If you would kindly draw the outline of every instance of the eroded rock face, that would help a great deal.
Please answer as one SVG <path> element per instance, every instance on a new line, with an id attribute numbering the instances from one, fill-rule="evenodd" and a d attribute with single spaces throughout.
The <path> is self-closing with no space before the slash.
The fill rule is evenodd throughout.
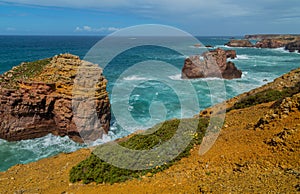
<path id="1" fill-rule="evenodd" d="M 98 127 L 97 132 L 94 136 L 98 138 L 109 131 L 110 123 L 110 105 L 108 95 L 106 91 L 106 80 L 102 74 L 102 70 L 95 65 L 81 60 L 76 56 L 68 54 L 64 54 L 53 57 L 49 63 L 44 65 L 40 71 L 34 72 L 29 68 L 33 68 L 24 63 L 4 74 L 0 79 L 1 86 L 0 91 L 0 138 L 12 141 L 36 138 L 44 136 L 50 133 L 61 136 L 68 136 L 78 142 L 83 142 L 77 126 L 76 119 L 83 115 L 74 115 L 73 110 L 79 103 L 81 99 L 77 97 L 78 103 L 74 102 L 74 96 L 73 91 L 74 81 L 79 67 L 86 63 L 90 72 L 98 72 L 97 83 L 92 87 L 96 89 L 93 95 L 93 107 L 99 120 L 95 121 L 95 127 Z M 78 96 L 84 96 L 83 94 L 77 93 Z M 19 75 L 22 68 L 21 77 Z"/>
<path id="2" fill-rule="evenodd" d="M 262 40 L 257 42 L 255 45 L 256 48 L 277 48 L 284 47 L 286 43 L 280 40 L 276 39 L 264 39 Z"/>
<path id="3" fill-rule="evenodd" d="M 227 58 L 229 58 L 234 59 L 236 56 L 236 52 L 231 50 L 230 51 L 226 51 L 219 48 L 218 49 L 204 53 L 202 56 L 191 56 L 185 60 L 185 62 L 184 66 L 182 70 L 182 78 L 185 79 L 203 78 L 214 77 L 222 78 L 227 79 L 241 78 L 242 72 L 236 68 L 236 66 L 231 62 L 227 62 Z"/>
<path id="4" fill-rule="evenodd" d="M 285 46 L 285 50 L 289 50 L 287 51 L 292 52 L 298 51 L 300 54 L 300 41 L 298 41 L 290 43 Z"/>
<path id="5" fill-rule="evenodd" d="M 253 47 L 253 44 L 248 40 L 230 40 L 229 42 L 225 44 L 226 46 L 235 47 Z"/>

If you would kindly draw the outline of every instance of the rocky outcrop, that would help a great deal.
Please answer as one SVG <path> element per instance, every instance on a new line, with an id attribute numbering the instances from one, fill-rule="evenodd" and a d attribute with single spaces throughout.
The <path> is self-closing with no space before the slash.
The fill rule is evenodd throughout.
<path id="1" fill-rule="evenodd" d="M 231 40 L 227 43 L 224 45 L 231 47 L 253 47 L 253 44 L 248 40 L 238 40 L 232 39 L 234 40 Z"/>
<path id="2" fill-rule="evenodd" d="M 36 138 L 44 136 L 50 133 L 61 136 L 68 136 L 78 142 L 82 142 L 83 140 L 78 129 L 76 121 L 80 115 L 74 115 L 73 111 L 82 99 L 73 99 L 74 81 L 79 67 L 86 67 L 91 72 L 98 72 L 99 76 L 95 85 L 95 90 L 93 100 L 95 110 L 99 119 L 97 126 L 99 127 L 98 132 L 95 136 L 100 137 L 109 130 L 110 122 L 110 105 L 108 95 L 106 91 L 106 80 L 102 74 L 102 70 L 98 66 L 79 59 L 79 57 L 69 54 L 62 54 L 51 59 L 30 63 L 23 63 L 19 66 L 14 68 L 3 75 L 0 79 L 0 122 L 0 138 L 12 141 Z"/>
<path id="3" fill-rule="evenodd" d="M 277 39 L 264 39 L 262 40 L 257 42 L 255 45 L 256 48 L 278 48 L 283 47 L 285 46 L 285 42 L 282 41 Z"/>
<path id="4" fill-rule="evenodd" d="M 211 77 L 215 77 L 227 79 L 241 78 L 242 72 L 235 67 L 234 63 L 231 62 L 227 62 L 227 58 L 231 58 L 232 59 L 236 57 L 236 52 L 234 51 L 226 51 L 219 48 L 218 49 L 204 53 L 202 56 L 191 56 L 185 60 L 185 62 L 184 66 L 182 70 L 182 78 L 185 79 L 204 78 Z"/>
<path id="5" fill-rule="evenodd" d="M 245 37 L 243 38 L 248 39 L 258 40 L 267 39 L 298 39 L 300 36 L 300 35 L 296 34 L 256 34 L 254 35 L 245 35 Z"/>
<path id="6" fill-rule="evenodd" d="M 285 46 L 285 50 L 289 50 L 287 51 L 292 52 L 298 51 L 300 54 L 300 41 L 298 41 L 290 43 Z"/>
<path id="7" fill-rule="evenodd" d="M 247 35 L 246 34 L 245 39 L 249 39 L 258 40 L 258 41 L 254 46 L 257 48 L 278 48 L 287 46 L 287 45 L 297 41 L 300 41 L 300 35 L 279 34 L 278 34 L 260 34 L 256 35 Z"/>

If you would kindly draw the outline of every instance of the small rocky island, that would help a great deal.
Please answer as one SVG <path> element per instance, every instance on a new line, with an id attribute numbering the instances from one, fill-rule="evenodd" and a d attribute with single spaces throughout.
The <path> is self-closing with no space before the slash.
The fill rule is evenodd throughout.
<path id="1" fill-rule="evenodd" d="M 225 44 L 225 46 L 234 47 L 253 47 L 253 45 L 250 41 L 245 39 L 241 40 L 232 39 L 231 41 Z"/>
<path id="2" fill-rule="evenodd" d="M 219 78 L 230 79 L 241 78 L 242 74 L 241 70 L 237 69 L 234 63 L 230 61 L 227 61 L 228 58 L 232 59 L 236 58 L 236 51 L 232 50 L 225 50 L 218 48 L 218 49 L 206 52 L 202 54 L 202 56 L 197 55 L 195 56 L 191 56 L 185 60 L 184 66 L 182 70 L 182 79 L 189 79 L 204 78 L 215 77 Z"/>
<path id="3" fill-rule="evenodd" d="M 69 54 L 61 54 L 52 58 L 33 62 L 23 63 L 0 76 L 0 138 L 10 141 L 14 141 L 41 137 L 50 133 L 60 136 L 68 136 L 76 142 L 81 142 L 83 141 L 77 128 L 75 121 L 82 119 L 77 115 L 73 115 L 74 101 L 79 105 L 80 98 L 73 99 L 73 87 L 78 68 L 83 65 L 90 71 L 99 71 L 101 76 L 97 78 L 96 91 L 93 98 L 96 111 L 100 122 L 97 126 L 101 126 L 100 134 L 97 136 L 101 136 L 109 131 L 111 116 L 109 98 L 106 89 L 107 81 L 102 74 L 102 70 L 96 65 L 82 60 L 77 56 Z M 86 92 L 83 89 L 82 93 Z"/>

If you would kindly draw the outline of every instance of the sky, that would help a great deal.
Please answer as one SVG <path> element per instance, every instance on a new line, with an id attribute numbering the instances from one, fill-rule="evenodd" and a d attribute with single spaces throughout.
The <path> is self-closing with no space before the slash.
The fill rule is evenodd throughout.
<path id="1" fill-rule="evenodd" d="M 106 35 L 123 28 L 144 24 L 156 24 L 169 25 L 180 29 L 197 36 L 239 36 L 247 34 L 300 34 L 300 0 L 188 0 L 38 0 L 10 0 L 4 1 L 0 0 L 0 35 Z"/>

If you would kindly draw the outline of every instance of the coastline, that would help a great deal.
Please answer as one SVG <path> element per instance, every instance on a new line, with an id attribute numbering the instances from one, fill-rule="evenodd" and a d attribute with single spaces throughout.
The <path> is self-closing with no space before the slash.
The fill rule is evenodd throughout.
<path id="1" fill-rule="evenodd" d="M 262 130 L 254 130 L 253 126 L 273 109 L 274 102 L 269 102 L 242 109 L 234 110 L 227 113 L 225 124 L 217 141 L 209 151 L 203 156 L 199 155 L 199 145 L 193 148 L 189 157 L 184 158 L 168 169 L 155 175 L 132 180 L 122 183 L 117 183 L 112 185 L 106 184 L 101 184 L 97 185 L 93 183 L 86 185 L 79 183 L 72 184 L 68 181 L 70 168 L 87 157 L 91 151 L 87 149 L 82 149 L 69 154 L 63 154 L 24 165 L 18 165 L 11 168 L 7 171 L 0 174 L 0 179 L 3 184 L 0 188 L 0 192 L 11 192 L 15 191 L 24 192 L 49 193 L 131 193 L 135 191 L 139 193 L 166 193 L 183 192 L 194 193 L 217 192 L 268 192 L 272 191 L 279 192 L 294 192 L 299 191 L 299 184 L 297 184 L 299 179 L 300 153 L 300 135 L 299 131 L 300 127 L 299 121 L 300 115 L 300 111 L 295 110 L 290 112 L 287 117 L 279 118 L 271 122 Z M 263 87 L 265 89 L 269 87 L 278 88 L 286 86 L 283 80 L 292 85 L 298 80 L 298 74 L 293 74 L 289 73 L 284 75 Z M 275 138 L 277 134 L 282 133 L 287 129 L 292 131 L 285 140 L 280 140 L 285 142 L 274 146 L 269 146 L 266 142 Z M 262 90 L 260 88 L 231 99 L 235 101 L 248 95 Z M 291 72 L 299 72 L 299 69 Z M 293 146 L 291 147 L 285 147 L 284 145 Z M 292 83 L 290 79 L 295 79 Z"/>

